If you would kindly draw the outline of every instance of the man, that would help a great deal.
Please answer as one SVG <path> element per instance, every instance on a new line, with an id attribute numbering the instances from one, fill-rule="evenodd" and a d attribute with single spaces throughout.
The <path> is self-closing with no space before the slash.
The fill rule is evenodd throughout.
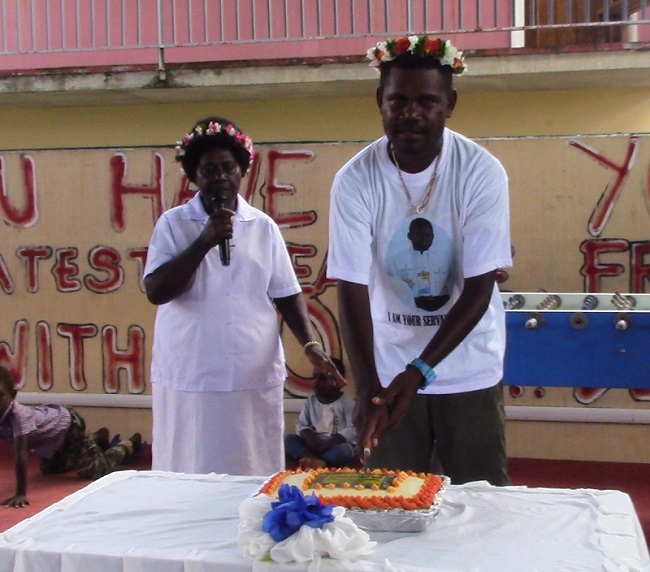
<path id="1" fill-rule="evenodd" d="M 496 269 L 511 266 L 507 176 L 501 164 L 483 148 L 444 126 L 454 110 L 458 98 L 451 79 L 465 70 L 463 55 L 450 43 L 423 35 L 380 42 L 367 53 L 381 74 L 376 99 L 386 135 L 363 149 L 336 174 L 331 197 L 328 275 L 338 280 L 339 317 L 346 349 L 357 385 L 357 411 L 358 445 L 371 450 L 367 466 L 431 471 L 434 452 L 453 484 L 484 479 L 499 485 L 508 484 L 501 380 L 505 347 L 505 314 L 495 283 Z M 449 300 L 436 309 L 419 307 L 413 296 L 405 297 L 391 276 L 391 259 L 413 220 L 423 218 L 431 223 L 437 249 L 436 270 L 447 282 L 438 290 L 449 294 Z"/>

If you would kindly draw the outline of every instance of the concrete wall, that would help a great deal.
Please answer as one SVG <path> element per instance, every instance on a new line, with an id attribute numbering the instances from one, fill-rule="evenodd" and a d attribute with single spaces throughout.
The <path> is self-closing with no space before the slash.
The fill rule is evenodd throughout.
<path id="1" fill-rule="evenodd" d="M 324 141 L 365 141 L 381 135 L 381 123 L 374 100 L 374 93 L 371 88 L 365 97 L 330 99 L 306 98 L 276 100 L 214 101 L 183 103 L 102 106 L 100 93 L 97 107 L 57 107 L 49 103 L 40 108 L 0 108 L 0 149 L 32 149 L 170 145 L 197 119 L 206 115 L 218 113 L 236 120 L 257 142 Z M 590 90 L 553 90 L 551 84 L 548 91 L 498 92 L 464 91 L 462 77 L 455 81 L 460 95 L 458 106 L 448 126 L 471 137 L 539 136 L 593 134 L 650 133 L 650 93 L 648 89 L 627 89 L 623 86 Z"/>
<path id="2" fill-rule="evenodd" d="M 25 156 L 34 161 L 40 209 L 30 225 L 14 225 L 11 213 L 0 211 L 0 254 L 15 286 L 13 293 L 1 290 L 0 351 L 16 359 L 18 321 L 29 322 L 23 392 L 148 394 L 148 352 L 154 310 L 146 301 L 139 285 L 138 249 L 146 245 L 156 216 L 156 203 L 148 198 L 127 198 L 123 228 L 115 217 L 115 188 L 155 186 L 158 156 L 163 182 L 164 207 L 172 206 L 185 190 L 174 161 L 170 146 L 200 117 L 214 113 L 234 119 L 259 145 L 262 160 L 259 178 L 251 190 L 254 204 L 280 218 L 292 212 L 316 213 L 310 224 L 284 231 L 290 246 L 310 246 L 312 255 L 295 258 L 303 266 L 301 282 L 312 288 L 313 302 L 336 313 L 333 287 L 315 288 L 326 250 L 327 193 L 333 172 L 364 143 L 381 135 L 380 120 L 372 92 L 359 98 L 231 101 L 84 107 L 61 107 L 0 109 L 0 157 L 3 161 L 3 185 L 8 204 L 25 211 Z M 510 290 L 586 291 L 581 243 L 612 238 L 634 243 L 650 241 L 650 199 L 650 90 L 618 88 L 579 91 L 465 92 L 459 77 L 460 102 L 449 126 L 479 140 L 501 159 L 510 174 L 515 265 L 505 286 Z M 509 451 L 512 456 L 640 461 L 650 462 L 647 425 L 586 424 L 515 421 L 509 423 Z M 603 391 L 591 404 L 578 403 L 571 388 L 552 388 L 540 400 L 530 392 L 519 398 L 507 397 L 508 405 L 542 405 L 554 407 L 599 407 L 648 410 L 646 393 L 632 394 L 624 389 Z M 588 149 L 621 166 L 632 146 L 637 149 L 618 199 L 600 233 L 589 232 L 588 225 L 603 190 L 616 182 L 616 172 L 588 154 Z M 107 425 L 124 435 L 138 429 L 150 439 L 150 413 L 148 409 L 82 408 L 92 426 Z M 90 263 L 89 253 L 101 245 L 119 253 L 125 273 L 115 290 L 100 293 L 86 287 L 82 277 L 91 273 L 102 282 L 112 276 Z M 67 292 L 52 272 L 57 255 L 66 257 L 68 248 L 76 248 L 81 289 Z M 291 376 L 287 389 L 298 396 L 309 390 L 309 373 L 293 340 L 286 338 Z M 53 250 L 40 266 L 38 288 L 30 287 L 28 274 L 16 251 L 25 247 L 50 246 Z M 635 271 L 630 265 L 629 252 L 610 255 L 612 261 L 625 267 L 623 274 L 599 281 L 600 291 L 629 291 Z M 129 360 L 119 353 L 137 342 L 127 334 L 134 324 L 143 331 L 142 375 L 118 366 Z M 51 386 L 47 384 L 35 336 L 48 330 L 53 338 Z M 71 339 L 85 349 L 86 368 L 81 379 L 70 374 L 69 351 Z M 341 349 L 335 320 L 324 329 L 334 354 Z M 640 267 L 637 281 L 646 293 L 650 287 Z M 297 189 L 294 198 L 282 194 L 283 184 Z M 115 371 L 106 372 L 106 355 L 114 359 Z M 275 181 L 276 195 L 261 192 Z M 287 414 L 287 427 L 292 430 L 295 414 Z M 84 334 L 77 325 L 97 326 Z M 343 141 L 344 145 L 318 144 Z"/>

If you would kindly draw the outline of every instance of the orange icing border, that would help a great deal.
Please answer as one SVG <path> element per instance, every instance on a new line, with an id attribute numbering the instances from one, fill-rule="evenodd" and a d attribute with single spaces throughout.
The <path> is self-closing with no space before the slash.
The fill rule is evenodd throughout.
<path id="1" fill-rule="evenodd" d="M 428 473 L 418 473 L 411 471 L 392 471 L 384 469 L 374 469 L 363 471 L 346 468 L 333 468 L 331 469 L 310 469 L 306 471 L 299 469 L 295 471 L 281 471 L 272 476 L 261 489 L 260 493 L 273 497 L 287 476 L 304 473 L 308 474 L 302 486 L 302 490 L 308 490 L 311 483 L 319 473 L 352 472 L 362 474 L 376 474 L 380 473 L 393 478 L 393 486 L 388 488 L 389 493 L 398 492 L 400 484 L 409 476 L 415 476 L 425 480 L 419 492 L 409 498 L 399 494 L 358 496 L 353 494 L 355 489 L 348 489 L 350 493 L 325 497 L 320 496 L 317 490 L 313 491 L 323 504 L 332 504 L 348 508 L 375 509 L 403 509 L 407 510 L 426 509 L 430 508 L 443 484 L 442 478 L 436 475 Z"/>

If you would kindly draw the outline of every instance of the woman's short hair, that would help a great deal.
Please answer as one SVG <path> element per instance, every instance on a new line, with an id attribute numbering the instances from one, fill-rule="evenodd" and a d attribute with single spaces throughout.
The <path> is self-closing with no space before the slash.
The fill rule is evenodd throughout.
<path id="1" fill-rule="evenodd" d="M 241 169 L 244 174 L 248 171 L 252 157 L 252 140 L 239 129 L 236 124 L 226 118 L 215 116 L 210 116 L 196 122 L 182 140 L 177 142 L 176 151 L 176 160 L 181 163 L 182 169 L 191 181 L 195 183 L 198 165 L 201 157 L 206 151 L 215 147 L 225 148 L 231 151 Z"/>

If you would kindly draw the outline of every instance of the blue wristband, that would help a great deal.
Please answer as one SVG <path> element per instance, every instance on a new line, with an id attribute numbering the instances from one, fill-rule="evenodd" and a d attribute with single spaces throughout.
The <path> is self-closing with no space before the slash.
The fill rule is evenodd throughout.
<path id="1" fill-rule="evenodd" d="M 423 382 L 420 384 L 419 389 L 422 390 L 426 388 L 435 381 L 436 377 L 437 377 L 433 368 L 423 360 L 419 358 L 415 358 L 407 365 L 409 365 L 419 370 L 424 378 Z"/>

